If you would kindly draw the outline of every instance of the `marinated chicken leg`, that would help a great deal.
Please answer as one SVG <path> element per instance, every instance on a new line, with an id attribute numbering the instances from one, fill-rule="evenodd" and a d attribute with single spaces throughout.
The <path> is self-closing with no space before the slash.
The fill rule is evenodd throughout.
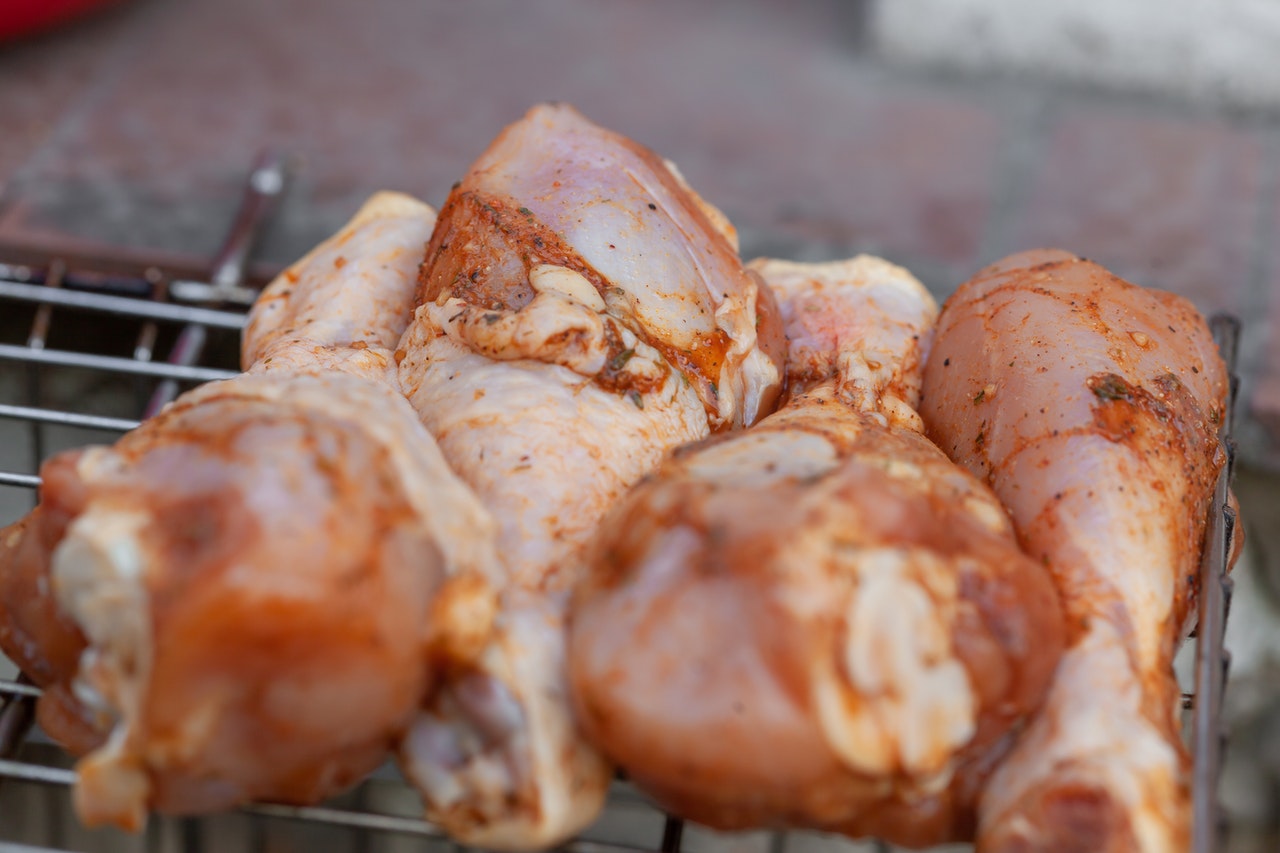
<path id="1" fill-rule="evenodd" d="M 476 665 L 458 667 L 424 707 L 402 749 L 402 766 L 424 794 L 429 816 L 464 843 L 511 849 L 545 848 L 576 832 L 598 814 L 610 777 L 608 765 L 577 733 L 566 690 L 563 623 L 567 591 L 580 570 L 582 545 L 610 504 L 675 446 L 704 437 L 714 428 L 749 424 L 771 408 L 780 386 L 782 339 L 768 291 L 741 267 L 728 222 L 687 187 L 675 170 L 642 146 L 592 124 L 568 106 L 543 104 L 504 131 L 455 188 L 443 209 L 422 267 L 417 311 L 397 353 L 404 389 L 456 472 L 473 487 L 499 524 L 502 599 L 494 638 Z"/>
<path id="2" fill-rule="evenodd" d="M 914 407 L 936 304 L 908 272 L 877 259 L 863 257 L 825 265 L 755 262 L 780 299 L 789 340 L 789 403 L 755 427 L 681 448 L 612 510 L 593 544 L 590 571 L 573 600 L 569 654 L 572 688 L 588 736 L 639 785 L 672 811 L 715 827 L 806 826 L 921 845 L 967 836 L 979 781 L 1012 726 L 1040 702 L 1061 650 L 1061 612 L 1046 571 L 1018 551 L 1010 522 L 993 494 L 925 439 Z"/>
<path id="3" fill-rule="evenodd" d="M 1207 510 L 1224 457 L 1217 435 L 1227 391 L 1227 375 L 1203 318 L 1181 297 L 1128 284 L 1094 264 L 1061 251 L 1036 251 L 1011 257 L 983 271 L 959 289 L 942 312 L 933 353 L 926 368 L 922 412 L 930 435 L 952 458 L 989 482 L 1010 511 L 1025 550 L 1052 571 L 1065 605 L 1069 645 L 1045 706 L 991 780 L 981 805 L 980 851 L 1185 851 L 1189 844 L 1188 760 L 1179 733 L 1179 693 L 1170 664 L 1190 615 Z"/>
<path id="4" fill-rule="evenodd" d="M 84 756 L 77 766 L 75 805 L 83 822 L 139 829 L 148 809 L 187 814 L 222 809 L 251 799 L 311 803 L 353 784 L 382 761 L 421 699 L 431 673 L 424 661 L 433 643 L 457 648 L 468 626 L 451 634 L 434 597 L 448 574 L 460 578 L 450 600 L 483 613 L 485 584 L 468 581 L 492 573 L 494 522 L 453 473 L 397 387 L 392 348 L 409 317 L 417 263 L 434 221 L 431 209 L 403 196 L 381 195 L 372 200 L 345 229 L 275 281 L 255 310 L 244 347 L 250 373 L 191 391 L 115 444 L 60 454 L 44 464 L 40 506 L 0 536 L 0 645 L 45 691 L 38 710 L 47 732 Z"/>

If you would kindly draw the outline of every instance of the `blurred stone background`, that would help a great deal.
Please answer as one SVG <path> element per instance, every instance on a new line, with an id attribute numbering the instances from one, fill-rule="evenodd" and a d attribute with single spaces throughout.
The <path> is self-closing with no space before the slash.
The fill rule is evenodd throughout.
<path id="1" fill-rule="evenodd" d="M 1191 49 L 1197 34 L 1160 35 L 1181 20 L 1213 39 L 1199 0 L 1180 0 L 1146 16 L 1166 24 L 1141 35 L 1143 0 L 1125 4 L 967 0 L 793 0 L 655 0 L 597 5 L 584 0 L 442 2 L 299 0 L 132 0 L 65 30 L 0 46 L 0 243 L 78 239 L 200 256 L 215 249 L 255 151 L 273 145 L 294 156 L 295 180 L 261 257 L 287 263 L 343 221 L 367 194 L 383 186 L 403 189 L 436 204 L 488 139 L 537 100 L 562 99 L 677 161 L 696 187 L 731 216 L 743 233 L 744 252 L 824 259 L 869 250 L 907 265 L 941 296 L 985 263 L 1019 249 L 1052 243 L 1095 258 L 1140 283 L 1183 292 L 1205 311 L 1230 310 L 1245 319 L 1246 453 L 1251 462 L 1276 466 L 1280 431 L 1280 349 L 1267 334 L 1280 314 L 1277 216 L 1280 80 L 1259 60 L 1247 86 Z M 1271 0 L 1213 2 L 1214 9 L 1280 7 Z M 1232 95 L 1239 90 L 1273 92 L 1271 100 Z M 1183 75 L 1156 74 L 1180 62 Z"/>
<path id="2" fill-rule="evenodd" d="M 257 256 L 279 264 L 292 260 L 343 222 L 371 191 L 394 187 L 436 204 L 495 133 L 537 100 L 564 100 L 676 161 L 692 184 L 739 226 L 745 255 L 770 254 L 814 261 L 871 251 L 909 267 L 941 298 L 984 264 L 1021 249 L 1051 244 L 1090 256 L 1136 282 L 1185 293 L 1205 312 L 1231 311 L 1244 322 L 1240 495 L 1250 540 L 1230 629 L 1236 660 L 1231 698 L 1237 733 L 1223 790 L 1235 820 L 1232 850 L 1280 850 L 1280 718 L 1277 707 L 1280 631 L 1273 590 L 1280 588 L 1280 354 L 1280 217 L 1280 5 L 1276 0 L 1046 0 L 628 0 L 605 4 L 581 0 L 365 0 L 128 0 L 66 28 L 0 46 L 0 247 L 87 245 L 155 250 L 199 260 L 218 247 L 255 154 L 268 145 L 289 153 L 294 180 Z M 129 392 L 67 384 L 52 399 L 124 416 L 136 413 Z M 68 819 L 65 803 L 41 809 L 0 795 L 0 839 L 21 813 L 29 826 L 58 827 Z M 764 835 L 698 841 L 719 849 L 771 850 L 783 843 Z M 0 460 L 25 457 L 22 435 L 7 436 L 0 423 Z M 0 332 L 21 342 L 28 316 L 0 316 Z M 102 836 L 79 833 L 58 842 L 93 850 Z M 0 398 L 21 387 L 22 377 L 0 373 Z M 25 494 L 0 508 L 15 515 Z M 784 844 L 827 845 L 811 836 Z M 33 828 L 31 843 L 54 843 Z"/>

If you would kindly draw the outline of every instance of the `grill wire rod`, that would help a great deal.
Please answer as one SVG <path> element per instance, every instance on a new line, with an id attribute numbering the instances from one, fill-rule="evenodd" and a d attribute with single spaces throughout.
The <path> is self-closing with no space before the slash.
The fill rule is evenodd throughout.
<path id="1" fill-rule="evenodd" d="M 208 332 L 240 332 L 246 323 L 244 310 L 262 281 L 247 282 L 245 272 L 249 253 L 285 187 L 283 160 L 266 154 L 256 164 L 234 223 L 209 269 L 209 283 L 183 279 L 167 280 L 160 263 L 142 265 L 132 279 L 114 270 L 110 277 L 90 269 L 78 269 L 54 256 L 38 264 L 25 257 L 22 264 L 0 262 L 0 305 L 37 307 L 26 346 L 0 342 L 0 370 L 11 364 L 27 371 L 27 402 L 0 400 L 0 420 L 28 424 L 31 430 L 29 471 L 0 469 L 0 486 L 36 491 L 41 483 L 37 471 L 46 454 L 45 428 L 74 428 L 95 431 L 107 442 L 139 425 L 188 385 L 233 377 L 237 370 L 201 364 Z M 75 780 L 74 769 L 43 764 L 18 755 L 34 729 L 36 701 L 42 693 L 24 674 L 12 681 L 0 677 L 0 782 L 40 786 L 60 796 Z M 52 369 L 123 375 L 157 383 L 136 419 L 89 414 L 46 404 L 42 372 Z M 239 812 L 265 824 L 252 828 L 259 847 L 266 849 L 265 826 L 285 821 L 449 844 L 441 829 L 420 818 L 381 813 L 361 807 L 299 807 L 254 803 Z M 122 323 L 142 323 L 132 358 L 49 348 L 48 341 L 55 315 L 64 312 L 88 314 Z M 680 853 L 684 822 L 663 816 L 661 838 L 644 845 L 577 839 L 563 848 L 570 853 Z M 179 849 L 197 853 L 204 845 L 199 819 L 178 819 Z M 164 362 L 151 361 L 159 324 L 180 324 L 179 335 Z M 5 819 L 0 816 L 0 853 L 46 853 L 68 849 L 14 843 L 4 839 Z M 614 793 L 613 801 L 627 801 L 652 810 L 638 795 L 625 790 Z M 92 289 L 97 281 L 110 281 L 111 289 Z M 367 850 L 370 840 L 365 838 L 359 847 Z M 366 799 L 357 791 L 358 804 Z"/>
<path id="2" fill-rule="evenodd" d="M 180 385 L 230 378 L 236 370 L 200 365 L 207 330 L 239 331 L 245 324 L 244 308 L 256 291 L 244 279 L 245 264 L 254 241 L 284 188 L 284 171 L 280 159 L 265 155 L 256 165 L 234 225 L 210 268 L 210 282 L 156 278 L 151 267 L 136 276 L 136 286 L 118 277 L 110 279 L 118 292 L 150 293 L 150 299 L 77 288 L 102 277 L 90 270 L 70 270 L 51 258 L 40 285 L 6 275 L 19 267 L 0 262 L 0 303 L 39 305 L 27 347 L 0 343 L 0 362 L 19 363 L 31 372 L 28 405 L 0 401 L 0 420 L 26 422 L 33 431 L 31 472 L 0 470 L 0 486 L 37 489 L 41 480 L 35 472 L 43 458 L 43 428 L 68 427 L 99 431 L 107 439 L 136 427 L 140 420 L 75 412 L 42 405 L 38 373 L 47 368 L 68 368 L 129 375 L 159 382 L 139 415 L 150 416 L 177 393 Z M 1235 372 L 1239 323 L 1231 317 L 1214 317 L 1210 324 L 1232 377 L 1230 398 L 1220 431 L 1228 461 L 1216 486 L 1200 569 L 1194 694 L 1185 697 L 1191 709 L 1191 743 L 1195 761 L 1193 775 L 1193 853 L 1214 853 L 1222 830 L 1216 790 L 1226 732 L 1221 721 L 1223 695 L 1229 670 L 1229 656 L 1223 641 L 1230 606 L 1231 580 L 1225 572 L 1236 518 L 1226 499 L 1234 465 L 1233 414 L 1238 383 Z M 0 779 L 63 788 L 75 781 L 73 770 L 34 763 L 15 756 L 34 722 L 34 704 L 41 691 L 23 676 L 13 681 L 0 680 Z M 87 312 L 145 324 L 133 359 L 48 349 L 46 343 L 53 311 Z M 331 807 L 295 807 L 260 804 L 240 810 L 256 819 L 317 824 L 359 831 L 445 841 L 442 831 L 426 821 L 370 811 Z M 660 841 L 651 847 L 577 840 L 563 848 L 574 853 L 620 853 L 641 850 L 679 853 L 685 840 L 684 821 L 664 815 Z M 182 324 L 177 341 L 166 362 L 150 361 L 156 324 Z M 198 821 L 184 820 L 180 828 L 186 850 L 200 847 Z M 31 853 L 61 849 L 8 843 L 0 836 L 0 853 Z M 889 850 L 889 846 L 874 841 L 868 849 Z M 780 833 L 771 849 L 785 850 Z"/>

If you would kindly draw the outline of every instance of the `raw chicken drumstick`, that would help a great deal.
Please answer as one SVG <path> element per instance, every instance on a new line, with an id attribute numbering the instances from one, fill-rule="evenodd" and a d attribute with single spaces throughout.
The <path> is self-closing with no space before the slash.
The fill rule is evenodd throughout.
<path id="1" fill-rule="evenodd" d="M 551 846 L 585 826 L 599 812 L 611 774 L 606 762 L 580 738 L 569 706 L 564 659 L 564 613 L 568 589 L 580 570 L 582 545 L 606 509 L 675 446 L 704 437 L 717 428 L 749 424 L 772 409 L 780 384 L 783 340 L 769 291 L 742 268 L 728 221 L 689 189 L 674 168 L 632 141 L 594 125 L 567 105 L 541 105 L 503 132 L 450 194 L 425 255 L 415 316 L 397 352 L 404 389 L 456 472 L 474 488 L 499 525 L 502 598 L 494 637 L 478 662 L 457 666 L 424 706 L 401 750 L 404 772 L 423 792 L 429 816 L 465 844 L 524 850 Z"/>
<path id="2" fill-rule="evenodd" d="M 611 511 L 593 544 L 590 572 L 573 599 L 569 656 L 574 696 L 588 736 L 638 784 L 674 812 L 715 827 L 806 826 L 921 846 L 969 835 L 977 783 L 1011 727 L 1039 703 L 1061 651 L 1060 605 L 1044 568 L 1020 554 L 1008 519 L 993 494 L 925 439 L 914 407 L 936 304 L 918 282 L 902 269 L 866 256 L 830 265 L 753 262 L 778 294 L 790 342 L 787 405 L 754 427 L 679 449 Z"/>
<path id="3" fill-rule="evenodd" d="M 1191 613 L 1207 509 L 1225 456 L 1217 436 L 1227 392 L 1227 374 L 1203 318 L 1181 297 L 1128 284 L 1091 262 L 1060 251 L 1034 251 L 1007 258 L 960 287 L 944 308 L 925 374 L 922 413 L 930 435 L 952 458 L 989 482 L 1010 511 L 1025 551 L 1052 571 L 1067 613 L 1068 647 L 1045 706 L 991 780 L 981 806 L 980 851 L 1185 851 L 1189 844 L 1188 759 L 1179 734 L 1179 690 L 1170 664 Z"/>
<path id="4" fill-rule="evenodd" d="M 423 663 L 440 622 L 427 619 L 446 574 L 475 579 L 492 572 L 494 523 L 467 487 L 457 480 L 398 389 L 392 351 L 410 315 L 417 264 L 434 222 L 433 210 L 404 196 L 379 194 L 339 233 L 274 281 L 255 308 L 244 346 L 248 374 L 193 390 L 113 445 L 62 453 L 44 464 L 40 506 L 0 535 L 0 647 L 45 690 L 37 713 L 47 732 L 79 754 L 74 801 L 82 821 L 139 829 L 149 808 L 185 814 L 217 810 L 250 800 L 312 803 L 355 783 L 382 761 L 420 700 L 431 672 Z"/>

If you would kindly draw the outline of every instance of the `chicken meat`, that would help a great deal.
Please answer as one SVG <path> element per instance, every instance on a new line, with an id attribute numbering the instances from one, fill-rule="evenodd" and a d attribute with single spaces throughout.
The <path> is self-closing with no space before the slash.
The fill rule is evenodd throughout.
<path id="1" fill-rule="evenodd" d="M 804 826 L 920 846 L 969 836 L 979 784 L 1013 727 L 1041 701 L 1062 648 L 1062 613 L 1047 572 L 1019 552 L 1009 519 L 992 493 L 928 442 L 914 408 L 937 304 L 909 272 L 866 255 L 847 262 L 813 265 L 774 261 L 752 262 L 778 295 L 789 343 L 787 403 L 750 430 L 720 435 L 678 450 L 610 512 L 592 546 L 590 568 L 574 597 L 568 650 L 573 694 L 587 735 L 639 786 L 679 815 L 720 828 Z"/>
<path id="2" fill-rule="evenodd" d="M 477 662 L 456 667 L 424 705 L 401 749 L 402 768 L 424 795 L 429 816 L 462 842 L 493 848 L 524 849 L 549 847 L 587 825 L 600 808 L 612 773 L 600 755 L 580 738 L 568 699 L 564 655 L 564 618 L 568 591 L 581 570 L 583 545 L 607 508 L 675 446 L 754 421 L 773 407 L 780 385 L 784 344 L 771 293 L 740 265 L 734 232 L 725 217 L 691 190 L 673 166 L 633 141 L 595 125 L 566 105 L 545 104 L 504 130 L 451 192 L 426 251 L 414 317 L 397 351 L 403 388 L 456 472 L 473 487 L 498 524 L 501 598 L 493 637 Z"/>
<path id="3" fill-rule="evenodd" d="M 984 270 L 959 288 L 942 311 L 935 346 L 925 371 L 922 413 L 930 436 L 953 458 L 990 484 L 1009 510 L 1025 551 L 1053 573 L 1066 613 L 1068 646 L 1044 707 L 993 776 L 980 806 L 980 851 L 1091 851 L 1185 851 L 1189 845 L 1188 758 L 1180 736 L 1180 696 L 1171 663 L 1191 613 L 1208 507 L 1225 455 L 1217 437 L 1228 390 L 1227 373 L 1202 316 L 1182 297 L 1129 284 L 1095 264 L 1062 251 L 1039 250 L 1014 256 Z"/>
<path id="4" fill-rule="evenodd" d="M 468 487 L 455 477 L 398 388 L 393 351 L 411 313 L 418 262 L 435 220 L 433 210 L 403 195 L 377 195 L 343 230 L 272 283 L 254 310 L 244 345 L 247 374 L 190 391 L 113 445 L 62 453 L 45 463 L 38 509 L 0 534 L 0 647 L 44 689 L 37 712 L 46 731 L 78 754 L 75 806 L 83 822 L 139 829 L 149 809 L 186 814 L 219 810 L 253 799 L 308 804 L 347 788 L 384 760 L 428 686 L 432 648 L 458 651 L 494 599 L 483 579 L 494 572 L 496 525 Z M 460 631 L 447 631 L 453 613 Z"/>

